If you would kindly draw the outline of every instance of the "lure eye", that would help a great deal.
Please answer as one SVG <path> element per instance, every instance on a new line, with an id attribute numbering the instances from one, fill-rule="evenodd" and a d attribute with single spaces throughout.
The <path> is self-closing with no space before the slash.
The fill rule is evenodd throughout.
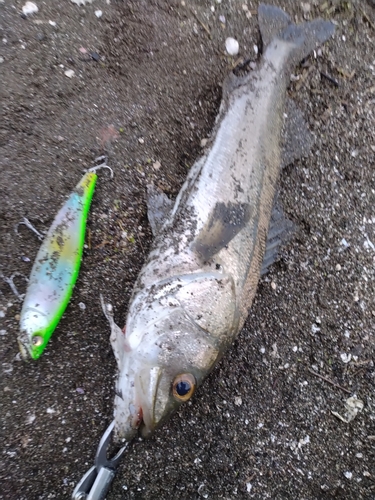
<path id="1" fill-rule="evenodd" d="M 191 374 L 182 374 L 177 376 L 174 380 L 172 390 L 174 398 L 180 402 L 184 402 L 191 398 L 195 390 L 196 384 L 195 377 Z"/>
<path id="2" fill-rule="evenodd" d="M 32 344 L 35 346 L 41 346 L 43 343 L 43 338 L 40 336 L 34 336 L 32 339 Z"/>

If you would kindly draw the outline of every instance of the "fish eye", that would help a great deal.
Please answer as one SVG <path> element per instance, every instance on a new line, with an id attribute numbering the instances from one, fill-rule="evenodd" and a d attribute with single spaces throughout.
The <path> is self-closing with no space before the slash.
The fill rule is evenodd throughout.
<path id="1" fill-rule="evenodd" d="M 193 394 L 195 390 L 196 384 L 195 377 L 191 374 L 179 374 L 174 380 L 172 389 L 173 395 L 178 401 L 183 402 L 187 401 Z"/>
<path id="2" fill-rule="evenodd" d="M 41 346 L 43 343 L 43 338 L 40 336 L 34 336 L 32 339 L 32 344 L 35 346 Z"/>

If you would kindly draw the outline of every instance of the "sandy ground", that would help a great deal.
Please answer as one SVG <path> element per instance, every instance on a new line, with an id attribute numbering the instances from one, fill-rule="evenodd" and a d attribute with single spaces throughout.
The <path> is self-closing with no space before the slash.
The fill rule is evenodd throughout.
<path id="1" fill-rule="evenodd" d="M 98 441 L 112 418 L 116 367 L 109 343 L 109 329 L 99 304 L 99 292 L 115 305 L 116 322 L 124 324 L 131 288 L 150 245 L 151 235 L 146 216 L 145 187 L 151 180 L 174 197 L 201 149 L 201 140 L 209 136 L 220 103 L 221 83 L 230 70 L 248 57 L 256 63 L 261 47 L 256 11 L 258 2 L 242 0 L 202 1 L 96 1 L 80 7 L 67 0 L 35 0 L 40 12 L 26 18 L 21 16 L 23 1 L 2 0 L 0 4 L 2 29 L 1 57 L 4 103 L 1 125 L 1 273 L 8 277 L 16 271 L 28 275 L 39 246 L 37 238 L 22 225 L 18 236 L 13 228 L 26 215 L 40 231 L 48 229 L 57 210 L 98 154 L 107 153 L 116 177 L 111 181 L 106 172 L 101 173 L 88 222 L 87 245 L 74 296 L 44 355 L 36 362 L 20 362 L 16 338 L 21 305 L 5 282 L 0 281 L 1 397 L 2 462 L 0 498 L 6 500 L 67 499 L 83 473 L 92 465 Z M 299 229 L 292 241 L 284 249 L 280 260 L 262 280 L 248 320 L 237 341 L 191 401 L 148 441 L 137 440 L 125 455 L 107 499 L 368 499 L 375 498 L 375 290 L 374 286 L 375 244 L 375 10 L 373 1 L 277 1 L 297 21 L 320 16 L 334 20 L 337 30 L 333 39 L 295 70 L 289 92 L 304 114 L 317 140 L 309 157 L 288 167 L 282 174 L 279 193 L 286 212 Z M 353 421 L 345 423 L 331 413 L 345 414 L 344 401 L 355 394 L 365 405 Z M 225 56 L 225 37 L 234 36 L 241 46 L 238 58 Z M 26 288 L 22 278 L 14 279 L 21 292 Z M 64 74 L 69 68 L 75 72 L 71 79 Z"/>

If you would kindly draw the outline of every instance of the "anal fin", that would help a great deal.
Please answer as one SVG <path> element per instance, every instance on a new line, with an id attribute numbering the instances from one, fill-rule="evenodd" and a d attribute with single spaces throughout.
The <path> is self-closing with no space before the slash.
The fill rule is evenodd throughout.
<path id="1" fill-rule="evenodd" d="M 154 237 L 159 232 L 164 223 L 166 219 L 170 214 L 173 208 L 174 202 L 167 197 L 160 189 L 156 187 L 152 184 L 147 185 L 147 208 L 148 218 Z"/>
<path id="2" fill-rule="evenodd" d="M 295 229 L 294 225 L 290 220 L 286 218 L 281 207 L 277 194 L 276 194 L 270 221 L 265 253 L 261 269 L 261 276 L 267 273 L 270 266 L 278 260 L 280 248 L 284 243 L 288 241 Z"/>
<path id="3" fill-rule="evenodd" d="M 283 168 L 300 158 L 308 155 L 314 142 L 314 138 L 307 125 L 302 112 L 294 102 L 293 100 L 286 98 L 285 112 L 286 116 L 284 121 L 284 125 L 282 135 L 282 143 L 281 166 Z"/>

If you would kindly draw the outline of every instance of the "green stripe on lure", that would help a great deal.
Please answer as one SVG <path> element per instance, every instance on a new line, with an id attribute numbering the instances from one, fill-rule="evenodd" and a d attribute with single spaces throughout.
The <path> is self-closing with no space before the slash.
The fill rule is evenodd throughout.
<path id="1" fill-rule="evenodd" d="M 105 165 L 101 165 L 87 171 L 58 213 L 42 243 L 32 269 L 20 317 L 20 332 L 18 338 L 19 347 L 23 358 L 38 359 L 43 352 L 52 334 L 60 320 L 66 308 L 69 301 L 78 276 L 83 250 L 85 236 L 86 222 L 97 179 L 96 169 L 105 167 L 110 168 Z"/>

